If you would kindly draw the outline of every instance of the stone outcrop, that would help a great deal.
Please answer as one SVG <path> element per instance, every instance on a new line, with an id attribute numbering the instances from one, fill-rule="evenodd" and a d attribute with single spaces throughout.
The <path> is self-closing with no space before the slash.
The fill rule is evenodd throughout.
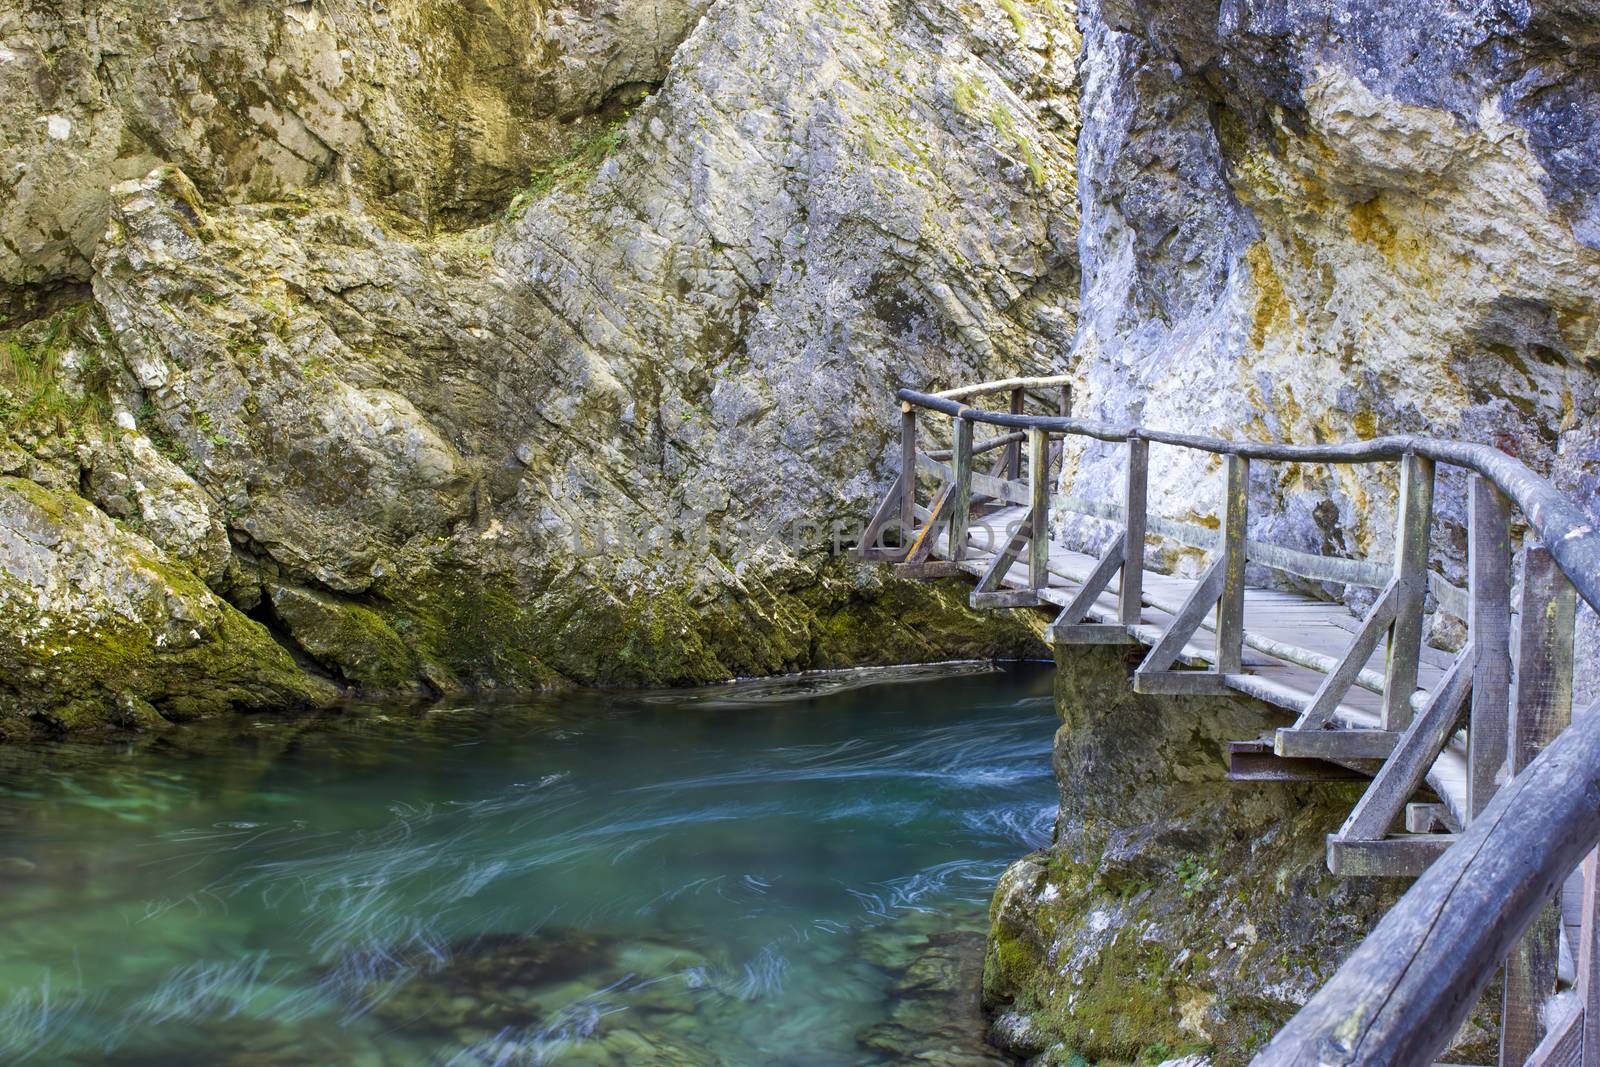
<path id="1" fill-rule="evenodd" d="M 1599 293 L 1600 65 L 1595 59 L 1593 5 L 1577 0 L 1540 0 L 1511 9 L 1445 3 L 1219 4 L 1196 0 L 1091 0 L 1084 4 L 1084 129 L 1079 148 L 1084 312 L 1072 357 L 1086 414 L 1238 438 L 1320 443 L 1412 431 L 1490 443 L 1520 456 L 1600 517 L 1600 380 Z M 1395 468 L 1267 467 L 1252 470 L 1253 537 L 1311 551 L 1383 559 L 1392 557 Z M 1151 510 L 1189 520 L 1216 516 L 1223 481 L 1219 462 L 1169 448 L 1152 465 Z M 1436 562 L 1458 585 L 1464 579 L 1464 476 L 1446 471 L 1437 498 Z M 1117 492 L 1122 456 L 1098 447 L 1079 452 L 1069 476 L 1084 495 Z M 1591 613 L 1582 626 L 1587 690 L 1596 692 L 1600 642 Z"/>
<path id="2" fill-rule="evenodd" d="M 86 500 L 281 641 L 306 673 L 354 688 L 397 693 L 581 683 L 688 683 L 814 667 L 1037 651 L 1033 629 L 968 614 L 962 586 L 907 586 L 836 556 L 888 483 L 891 390 L 1045 367 L 1071 338 L 1076 312 L 1076 26 L 1064 5 L 736 2 L 522 9 L 508 4 L 454 36 L 423 11 L 331 15 L 323 6 L 213 13 L 126 38 L 129 54 L 104 61 L 163 73 L 140 91 L 180 102 L 210 91 L 209 119 L 182 117 L 196 144 L 248 146 L 250 159 L 209 156 L 180 137 L 114 166 L 81 156 L 95 222 L 64 246 L 11 241 L 29 297 L 7 347 L 5 472 Z M 495 47 L 473 36 L 502 21 L 530 51 L 516 61 L 551 72 L 530 104 L 527 70 L 497 70 L 481 98 L 450 100 L 476 122 L 510 109 L 521 155 L 474 125 L 434 153 L 451 124 L 432 112 Z M 104 15 L 68 14 L 48 26 L 60 56 L 96 55 Z M 328 158 L 301 169 L 310 148 L 281 157 L 259 126 L 315 130 Z M 184 96 L 165 80 L 205 55 L 224 65 Z M 34 226 L 37 205 L 22 187 L 4 207 L 7 225 Z M 38 183 L 45 170 L 19 129 L 4 141 Z M 57 312 L 55 285 L 85 278 L 88 298 Z M 340 82 L 331 57 L 379 66 Z M 251 61 L 217 58 L 272 53 L 259 84 Z M 214 81 L 258 102 L 240 112 Z M 411 77 L 410 48 L 435 75 Z"/>

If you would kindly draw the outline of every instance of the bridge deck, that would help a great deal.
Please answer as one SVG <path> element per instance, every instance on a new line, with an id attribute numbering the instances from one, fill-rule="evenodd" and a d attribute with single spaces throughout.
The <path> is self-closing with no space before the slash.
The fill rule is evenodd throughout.
<path id="1" fill-rule="evenodd" d="M 1345 652 L 1358 621 L 1347 606 L 1285 591 L 1249 588 L 1245 600 L 1246 633 L 1337 660 Z M 1226 676 L 1228 686 L 1299 716 L 1326 676 L 1321 672 L 1268 654 L 1246 644 L 1243 674 Z M 1153 647 L 1196 585 L 1197 580 L 1148 570 L 1144 572 L 1141 624 L 1128 632 L 1142 644 Z M 995 556 L 989 547 L 1006 543 L 1008 529 L 1026 509 L 1015 505 L 972 518 L 966 556 L 959 566 L 970 575 L 982 576 Z M 1466 739 L 1459 732 L 1436 760 L 1427 781 L 1459 820 L 1466 806 Z M 1097 563 L 1095 558 L 1052 543 L 1050 550 L 1050 585 L 1039 593 L 1042 600 L 1063 607 L 1071 601 Z M 1381 695 L 1353 685 L 1340 703 L 1335 717 L 1345 726 L 1374 729 L 1380 722 Z M 1207 620 L 1186 645 L 1179 660 L 1186 666 L 1209 667 L 1215 663 L 1215 623 Z M 1428 649 L 1419 666 L 1420 705 L 1443 676 L 1450 656 Z M 1101 595 L 1088 614 L 1092 623 L 1118 623 L 1117 595 L 1113 587 Z M 1001 581 L 1007 588 L 1029 588 L 1027 562 L 1018 561 Z M 931 554 L 940 559 L 949 559 L 948 530 L 943 530 Z M 1366 666 L 1382 673 L 1385 653 L 1380 646 Z"/>

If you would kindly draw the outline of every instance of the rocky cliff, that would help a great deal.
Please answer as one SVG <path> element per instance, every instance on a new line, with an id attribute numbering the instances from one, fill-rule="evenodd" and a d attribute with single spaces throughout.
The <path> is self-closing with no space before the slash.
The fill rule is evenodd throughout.
<path id="1" fill-rule="evenodd" d="M 1058 3 L 735 2 L 513 3 L 64 5 L 0 13 L 0 76 L 13 100 L 0 136 L 10 182 L 0 202 L 8 324 L 0 376 L 5 432 L 0 463 L 0 688 L 8 712 L 60 727 L 121 717 L 327 700 L 336 686 L 395 692 L 587 682 L 696 682 L 800 668 L 1034 649 L 1031 631 L 968 617 L 961 589 L 899 585 L 833 557 L 830 543 L 856 529 L 890 476 L 891 389 L 1047 366 L 1069 341 L 1076 314 L 1076 23 Z M 181 655 L 216 686 L 172 696 L 165 679 Z M 162 607 L 189 598 L 195 623 L 169 637 Z"/>

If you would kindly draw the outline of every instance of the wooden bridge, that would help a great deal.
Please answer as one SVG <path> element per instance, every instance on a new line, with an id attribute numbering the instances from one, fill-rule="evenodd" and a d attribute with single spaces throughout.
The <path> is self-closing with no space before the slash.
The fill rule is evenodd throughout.
<path id="1" fill-rule="evenodd" d="M 1313 447 L 1236 441 L 1072 418 L 1068 378 L 1030 378 L 988 383 L 932 394 L 901 389 L 901 474 L 864 532 L 857 556 L 893 563 L 901 575 L 922 578 L 968 573 L 977 579 L 973 606 L 1057 608 L 1047 634 L 1054 645 L 1109 644 L 1147 647 L 1131 683 L 1137 692 L 1167 694 L 1245 693 L 1284 710 L 1285 725 L 1266 738 L 1243 738 L 1229 747 L 1230 777 L 1242 780 L 1370 780 L 1344 825 L 1328 833 L 1327 863 L 1335 874 L 1421 876 L 1333 977 L 1256 1059 L 1256 1064 L 1430 1064 L 1448 1046 L 1496 972 L 1505 969 L 1501 1065 L 1600 1065 L 1600 851 L 1600 704 L 1572 719 L 1576 598 L 1600 611 L 1600 537 L 1580 508 L 1515 459 L 1488 446 L 1410 436 Z M 1400 465 L 1395 560 L 1385 563 L 1323 556 L 1252 541 L 1247 535 L 1250 467 L 1256 463 Z M 1220 456 L 1221 530 L 1181 524 L 1148 514 L 1146 496 L 1152 443 Z M 1468 588 L 1452 586 L 1428 566 L 1436 465 L 1468 471 Z M 1126 452 L 1125 492 L 1119 501 L 1089 501 L 1056 491 L 1061 456 L 1074 436 L 1110 443 Z M 1209 563 L 1196 578 L 1162 574 L 1144 566 L 1151 538 L 1210 551 Z M 1111 534 L 1097 556 L 1070 551 L 1049 538 L 1051 514 L 1098 520 Z M 1374 592 L 1362 619 L 1344 605 L 1263 584 L 1280 574 Z M 1466 639 L 1456 652 L 1423 643 L 1429 616 L 1440 610 L 1467 623 Z"/>

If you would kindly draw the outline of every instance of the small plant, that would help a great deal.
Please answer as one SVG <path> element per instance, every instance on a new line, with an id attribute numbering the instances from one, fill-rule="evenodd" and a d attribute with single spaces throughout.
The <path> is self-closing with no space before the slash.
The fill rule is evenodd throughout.
<path id="1" fill-rule="evenodd" d="M 1185 856 L 1177 865 L 1175 873 L 1183 889 L 1184 897 L 1189 898 L 1202 891 L 1211 883 L 1218 873 L 1193 856 Z"/>
<path id="2" fill-rule="evenodd" d="M 1027 19 L 1016 0 L 999 0 L 999 4 L 1009 17 L 1016 31 L 1019 36 L 1025 35 L 1028 26 Z"/>
<path id="3" fill-rule="evenodd" d="M 626 127 L 628 115 L 603 127 L 590 137 L 576 144 L 562 157 L 545 167 L 533 172 L 530 178 L 530 184 L 514 196 L 506 212 L 508 218 L 518 216 L 533 202 L 543 197 L 561 184 L 575 181 L 592 174 L 625 143 L 627 138 Z"/>
<path id="4" fill-rule="evenodd" d="M 963 75 L 957 77 L 951 96 L 952 104 L 958 113 L 965 115 L 971 115 L 976 109 L 977 103 L 983 91 L 981 83 L 976 79 Z"/>
<path id="5" fill-rule="evenodd" d="M 1043 187 L 1046 180 L 1046 171 L 1043 163 L 1031 143 L 1018 127 L 1014 116 L 1004 104 L 998 104 L 990 111 L 990 117 L 997 131 L 1017 149 L 1029 171 L 1031 178 L 1036 185 Z"/>

